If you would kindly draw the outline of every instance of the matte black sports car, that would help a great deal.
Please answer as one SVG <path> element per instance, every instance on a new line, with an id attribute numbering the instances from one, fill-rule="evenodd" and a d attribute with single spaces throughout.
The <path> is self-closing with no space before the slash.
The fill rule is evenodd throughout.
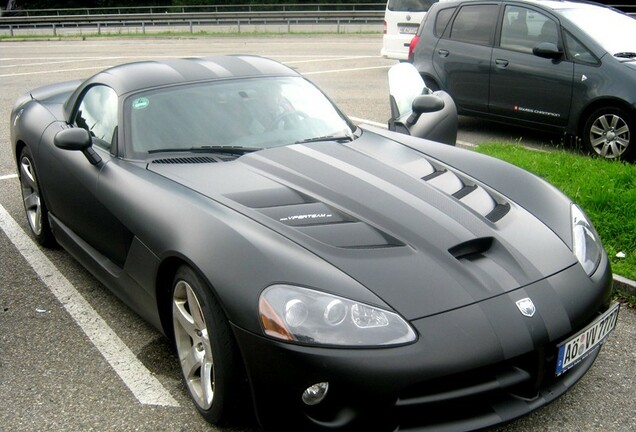
<path id="1" fill-rule="evenodd" d="M 127 64 L 108 69 L 83 82 L 71 82 L 37 89 L 19 99 L 11 117 L 11 135 L 28 221 L 36 239 L 44 245 L 57 241 L 127 304 L 174 341 L 187 387 L 198 410 L 210 422 L 223 423 L 254 406 L 258 423 L 267 430 L 378 430 L 473 429 L 513 419 L 552 401 L 576 383 L 592 365 L 602 342 L 617 322 L 618 306 L 610 305 L 611 275 L 607 257 L 590 222 L 573 202 L 543 180 L 503 162 L 462 149 L 380 129 L 355 127 L 319 90 L 293 70 L 267 59 L 249 55 Z"/>

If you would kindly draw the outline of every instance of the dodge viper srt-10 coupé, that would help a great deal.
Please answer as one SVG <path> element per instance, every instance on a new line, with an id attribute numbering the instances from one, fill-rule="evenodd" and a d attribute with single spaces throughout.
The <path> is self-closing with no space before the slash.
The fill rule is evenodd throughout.
<path id="1" fill-rule="evenodd" d="M 349 430 L 469 430 L 509 421 L 544 405 L 566 392 L 588 371 L 617 320 L 618 306 L 611 302 L 611 271 L 594 226 L 575 203 L 546 182 L 507 163 L 450 145 L 369 126 L 357 127 L 317 88 L 297 72 L 272 60 L 251 56 L 219 57 L 140 62 L 112 67 L 84 81 L 67 82 L 35 89 L 18 100 L 11 116 L 11 138 L 28 225 L 40 245 L 59 244 L 129 306 L 173 341 L 186 385 L 198 411 L 207 421 L 221 425 L 254 410 L 259 427 L 270 431 Z M 429 109 L 421 98 L 413 106 L 416 115 Z"/>

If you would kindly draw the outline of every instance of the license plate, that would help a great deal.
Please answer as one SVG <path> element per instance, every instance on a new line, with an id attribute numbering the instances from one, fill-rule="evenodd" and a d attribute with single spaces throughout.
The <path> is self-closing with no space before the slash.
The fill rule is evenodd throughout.
<path id="1" fill-rule="evenodd" d="M 558 356 L 556 370 L 556 376 L 560 375 L 577 364 L 589 355 L 593 349 L 603 343 L 606 338 L 614 329 L 616 325 L 620 306 L 616 302 L 610 309 L 591 323 L 584 329 L 566 341 L 558 345 Z"/>
<path id="2" fill-rule="evenodd" d="M 415 25 L 402 25 L 398 27 L 400 35 L 401 34 L 412 34 L 412 35 L 416 34 L 419 26 Z"/>

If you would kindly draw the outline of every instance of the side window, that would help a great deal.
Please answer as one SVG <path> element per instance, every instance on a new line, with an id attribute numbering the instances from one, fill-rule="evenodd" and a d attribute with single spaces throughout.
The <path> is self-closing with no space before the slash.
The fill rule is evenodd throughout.
<path id="1" fill-rule="evenodd" d="M 537 44 L 543 42 L 550 42 L 559 47 L 558 25 L 554 20 L 534 10 L 516 6 L 509 6 L 505 7 L 502 26 L 500 44 L 500 48 L 530 53 Z"/>
<path id="2" fill-rule="evenodd" d="M 117 95 L 111 88 L 102 85 L 98 85 L 88 89 L 84 95 L 76 114 L 74 122 L 76 126 L 88 130 L 93 138 L 93 144 L 110 151 L 117 128 Z"/>
<path id="3" fill-rule="evenodd" d="M 569 58 L 577 62 L 595 65 L 599 64 L 598 60 L 586 47 L 573 36 L 569 32 L 565 31 L 564 33 L 565 37 L 565 42 L 567 54 Z"/>
<path id="4" fill-rule="evenodd" d="M 435 25 L 434 30 L 434 35 L 437 37 L 441 37 L 445 30 L 452 16 L 456 9 L 457 8 L 450 8 L 444 9 L 439 11 L 436 17 Z"/>
<path id="5" fill-rule="evenodd" d="M 450 38 L 453 40 L 483 45 L 491 45 L 493 42 L 493 37 L 496 26 L 496 22 L 499 9 L 499 5 L 471 5 L 462 7 L 456 17 L 452 26 Z"/>

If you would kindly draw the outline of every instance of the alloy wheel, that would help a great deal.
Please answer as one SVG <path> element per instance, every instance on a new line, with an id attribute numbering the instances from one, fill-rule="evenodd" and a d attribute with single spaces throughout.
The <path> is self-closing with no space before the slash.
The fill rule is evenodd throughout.
<path id="1" fill-rule="evenodd" d="M 198 298 L 189 283 L 180 279 L 175 285 L 173 297 L 173 322 L 177 351 L 185 381 L 196 404 L 202 409 L 207 410 L 213 405 L 215 386 L 214 363 L 208 330 L 202 309 Z"/>

